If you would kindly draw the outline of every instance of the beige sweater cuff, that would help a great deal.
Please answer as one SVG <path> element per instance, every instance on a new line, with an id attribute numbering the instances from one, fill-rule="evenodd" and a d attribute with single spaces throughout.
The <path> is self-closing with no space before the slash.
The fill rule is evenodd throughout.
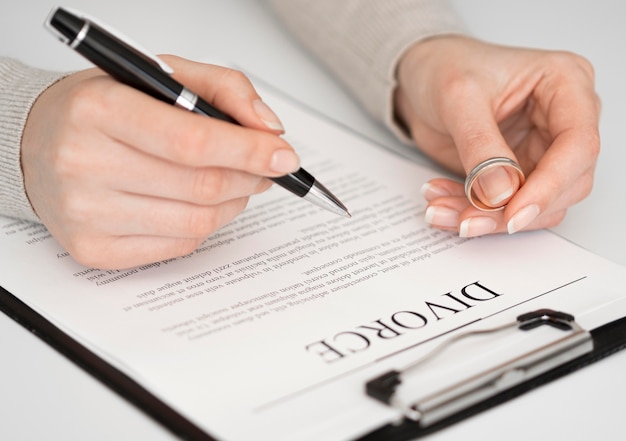
<path id="1" fill-rule="evenodd" d="M 20 157 L 20 150 L 22 135 L 30 109 L 38 97 L 45 89 L 64 76 L 62 73 L 50 72 L 32 68 L 12 59 L 0 57 L 0 214 L 35 221 L 39 221 L 26 195 Z"/>
<path id="2" fill-rule="evenodd" d="M 396 86 L 396 67 L 401 57 L 410 46 L 423 39 L 441 34 L 457 34 L 466 32 L 463 25 L 447 0 L 269 0 L 275 13 L 290 31 L 330 69 L 373 117 L 382 122 L 404 141 L 408 141 L 406 134 L 395 122 L 393 108 L 393 93 Z"/>

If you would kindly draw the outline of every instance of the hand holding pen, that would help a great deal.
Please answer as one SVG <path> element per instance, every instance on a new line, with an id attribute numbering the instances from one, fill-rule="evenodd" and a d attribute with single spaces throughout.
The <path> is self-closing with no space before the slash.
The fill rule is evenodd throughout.
<path id="1" fill-rule="evenodd" d="M 278 136 L 282 129 L 279 120 L 262 101 L 247 78 L 238 72 L 220 67 L 200 64 L 168 56 L 166 60 L 174 69 L 176 79 L 212 102 L 242 125 L 179 110 L 94 69 L 70 75 L 46 90 L 32 108 L 24 133 L 22 145 L 22 161 L 28 197 L 39 218 L 61 244 L 81 264 L 103 268 L 124 268 L 190 253 L 214 231 L 230 221 L 245 208 L 249 196 L 267 189 L 272 183 L 263 177 L 280 177 L 299 170 L 299 159 L 288 144 Z"/>

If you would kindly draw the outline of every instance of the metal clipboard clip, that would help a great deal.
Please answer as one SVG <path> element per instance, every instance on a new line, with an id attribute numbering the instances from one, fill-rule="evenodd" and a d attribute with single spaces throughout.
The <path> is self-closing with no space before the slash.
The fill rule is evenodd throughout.
<path id="1" fill-rule="evenodd" d="M 458 335 L 443 343 L 425 356 L 401 369 L 389 371 L 371 380 L 366 383 L 366 393 L 371 397 L 401 411 L 404 417 L 417 423 L 422 427 L 426 427 L 455 414 L 512 387 L 537 376 L 593 350 L 593 342 L 591 334 L 579 326 L 572 315 L 548 309 L 543 309 L 521 315 L 515 321 L 490 329 L 472 331 Z M 553 326 L 567 334 L 550 343 L 508 360 L 451 385 L 447 386 L 416 401 L 406 403 L 397 398 L 396 391 L 402 382 L 402 376 L 415 369 L 453 344 L 468 337 L 495 333 L 516 327 L 523 331 L 531 330 L 543 325 Z"/>

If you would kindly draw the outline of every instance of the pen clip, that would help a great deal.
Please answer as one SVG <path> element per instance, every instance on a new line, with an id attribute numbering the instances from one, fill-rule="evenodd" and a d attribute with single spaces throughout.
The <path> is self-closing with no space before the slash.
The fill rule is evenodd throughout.
<path id="1" fill-rule="evenodd" d="M 93 17 L 78 11 L 72 8 L 63 7 L 64 10 L 98 27 L 107 32 L 127 45 L 151 60 L 161 69 L 167 74 L 171 75 L 175 72 L 171 67 L 157 56 L 124 34 L 117 30 Z M 50 12 L 45 21 L 45 27 L 64 43 L 68 44 L 69 43 L 68 39 L 55 29 L 51 24 L 52 18 L 57 10 L 62 8 L 55 7 Z"/>

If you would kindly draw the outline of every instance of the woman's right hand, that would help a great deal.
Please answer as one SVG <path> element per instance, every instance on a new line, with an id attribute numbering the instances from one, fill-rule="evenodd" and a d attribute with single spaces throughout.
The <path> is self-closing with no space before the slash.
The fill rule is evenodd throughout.
<path id="1" fill-rule="evenodd" d="M 55 238 L 80 264 L 99 268 L 125 268 L 187 254 L 193 251 L 213 232 L 230 221 L 245 208 L 250 195 L 267 190 L 272 182 L 264 177 L 281 176 L 299 169 L 299 159 L 291 147 L 279 136 L 283 131 L 279 119 L 262 101 L 248 79 L 240 72 L 217 66 L 197 63 L 171 56 L 163 58 L 176 70 L 175 77 L 210 103 L 240 122 L 240 126 L 191 113 L 160 101 L 118 82 L 95 68 L 68 76 L 48 89 L 36 101 L 27 120 L 22 141 L 22 164 L 27 195 L 37 215 Z"/>

